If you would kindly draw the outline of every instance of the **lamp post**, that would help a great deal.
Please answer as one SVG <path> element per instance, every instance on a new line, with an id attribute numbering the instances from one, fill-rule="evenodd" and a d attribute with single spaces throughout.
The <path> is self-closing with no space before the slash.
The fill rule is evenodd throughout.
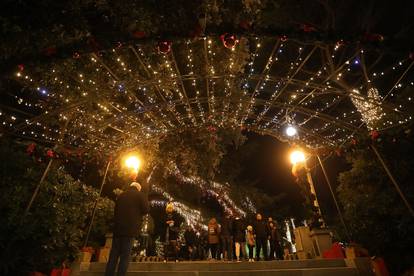
<path id="1" fill-rule="evenodd" d="M 107 163 L 106 169 L 103 177 L 98 197 L 96 199 L 93 208 L 91 218 L 84 243 L 84 247 L 86 247 L 88 242 L 93 223 L 95 217 L 98 201 L 102 193 L 103 188 L 106 181 L 107 175 L 111 163 L 110 159 Z M 127 169 L 131 169 L 131 176 L 135 182 L 141 163 L 141 161 L 137 156 L 133 155 L 130 155 L 125 158 L 124 159 L 124 165 Z"/>
<path id="2" fill-rule="evenodd" d="M 311 195 L 313 195 L 314 199 L 312 203 L 315 208 L 316 209 L 319 216 L 319 222 L 321 223 L 321 227 L 324 228 L 325 226 L 324 219 L 323 221 L 321 210 L 319 204 L 314 186 L 313 180 L 311 175 L 311 171 L 307 166 L 305 153 L 301 150 L 298 149 L 293 151 L 290 155 L 290 160 L 293 166 L 293 170 L 297 170 L 299 165 L 300 167 L 301 165 L 305 169 L 308 185 L 309 183 Z"/>

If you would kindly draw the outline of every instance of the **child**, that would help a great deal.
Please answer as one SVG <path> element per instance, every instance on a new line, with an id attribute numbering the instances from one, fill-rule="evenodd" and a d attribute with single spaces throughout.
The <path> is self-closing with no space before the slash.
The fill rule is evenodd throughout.
<path id="1" fill-rule="evenodd" d="M 248 246 L 249 252 L 249 262 L 254 262 L 253 256 L 253 252 L 255 245 L 255 239 L 253 231 L 253 228 L 250 224 L 247 228 L 246 241 Z"/>

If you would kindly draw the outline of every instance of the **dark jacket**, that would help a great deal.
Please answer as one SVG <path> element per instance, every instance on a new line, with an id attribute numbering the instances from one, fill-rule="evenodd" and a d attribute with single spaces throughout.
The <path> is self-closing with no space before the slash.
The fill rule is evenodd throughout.
<path id="1" fill-rule="evenodd" d="M 229 218 L 225 218 L 227 217 L 223 218 L 221 226 L 221 236 L 223 236 L 228 237 L 233 235 L 233 229 L 232 220 Z"/>
<path id="2" fill-rule="evenodd" d="M 114 214 L 114 237 L 133 237 L 137 236 L 140 229 L 141 228 L 142 216 L 149 212 L 149 204 L 147 199 L 143 193 L 138 191 L 135 187 L 130 187 L 128 190 L 119 195 L 118 199 L 116 200 Z"/>
<path id="3" fill-rule="evenodd" d="M 179 217 L 176 213 L 172 212 L 174 213 L 167 213 L 166 216 L 165 224 L 166 230 L 166 240 L 171 241 L 177 240 L 178 239 L 178 235 L 180 231 L 180 224 Z M 171 227 L 167 222 L 171 222 L 172 220 L 173 224 Z"/>
<path id="4" fill-rule="evenodd" d="M 270 229 L 270 240 L 272 241 L 276 241 L 280 242 L 281 240 L 282 239 L 278 229 L 274 227 Z"/>
<path id="5" fill-rule="evenodd" d="M 184 237 L 187 245 L 190 246 L 192 246 L 196 244 L 196 238 L 197 240 L 196 233 L 191 229 L 187 229 L 184 233 Z"/>
<path id="6" fill-rule="evenodd" d="M 244 242 L 246 241 L 245 236 L 245 226 L 244 222 L 240 219 L 236 219 L 233 223 L 233 231 L 234 241 L 237 242 Z"/>
<path id="7" fill-rule="evenodd" d="M 256 238 L 261 239 L 267 239 L 267 238 L 270 234 L 267 222 L 263 220 L 256 220 L 253 227 L 254 227 L 254 231 L 256 236 Z"/>

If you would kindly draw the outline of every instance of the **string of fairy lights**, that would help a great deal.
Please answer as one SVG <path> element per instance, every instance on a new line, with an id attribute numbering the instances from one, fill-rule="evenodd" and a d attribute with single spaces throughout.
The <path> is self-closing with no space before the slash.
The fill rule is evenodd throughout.
<path id="1" fill-rule="evenodd" d="M 199 188 L 201 193 L 216 200 L 218 204 L 222 207 L 224 213 L 234 217 L 246 217 L 247 212 L 256 213 L 256 209 L 251 199 L 247 196 L 244 197 L 241 203 L 244 208 L 244 210 L 238 206 L 230 197 L 230 186 L 227 184 L 223 184 L 216 182 L 208 182 L 199 177 L 192 176 L 188 177 L 184 176 L 176 166 L 168 172 L 173 176 L 182 184 L 195 186 Z M 183 217 L 187 225 L 193 228 L 204 229 L 207 227 L 206 223 L 208 218 L 203 217 L 201 211 L 190 207 L 184 203 L 178 200 L 172 195 L 164 190 L 161 186 L 151 181 L 154 170 L 153 169 L 147 179 L 147 183 L 151 183 L 152 191 L 162 196 L 166 200 L 152 200 L 150 205 L 164 208 L 168 202 L 172 203 L 175 211 Z"/>
<path id="2" fill-rule="evenodd" d="M 380 62 L 371 68 L 365 57 L 373 54 L 360 49 L 352 51 L 351 46 L 337 44 L 328 52 L 326 60 L 315 56 L 325 55 L 326 45 L 308 45 L 293 41 L 263 37 L 245 37 L 248 48 L 237 44 L 230 48 L 223 46 L 217 37 L 205 37 L 200 39 L 173 42 L 171 50 L 162 52 L 156 51 L 152 45 L 135 45 L 116 48 L 101 55 L 95 54 L 46 66 L 30 74 L 31 67 L 19 68 L 14 77 L 26 88 L 18 93 L 9 92 L 15 102 L 0 107 L 1 125 L 5 130 L 27 138 L 39 139 L 48 143 L 60 142 L 97 150 L 114 150 L 122 143 L 132 145 L 144 140 L 153 138 L 178 128 L 189 127 L 203 127 L 208 125 L 242 127 L 281 134 L 285 127 L 292 125 L 298 127 L 300 138 L 304 143 L 314 148 L 339 144 L 350 139 L 362 123 L 369 130 L 387 128 L 405 124 L 413 120 L 408 107 L 412 102 L 412 94 L 405 92 L 414 86 L 411 69 L 413 61 L 407 57 L 389 64 Z M 64 141 L 57 141 L 62 130 L 59 122 L 70 120 Z M 242 72 L 235 70 L 240 62 L 239 56 L 247 53 L 249 59 Z M 174 57 L 185 57 L 179 63 Z M 365 69 L 367 77 L 362 73 Z"/>

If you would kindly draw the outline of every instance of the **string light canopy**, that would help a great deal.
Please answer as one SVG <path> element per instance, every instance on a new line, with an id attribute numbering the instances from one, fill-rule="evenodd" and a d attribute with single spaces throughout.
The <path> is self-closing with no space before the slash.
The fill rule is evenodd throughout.
<path id="1" fill-rule="evenodd" d="M 137 145 L 142 142 L 159 138 L 170 132 L 184 129 L 216 127 L 221 128 L 239 128 L 273 136 L 283 140 L 295 139 L 305 146 L 312 148 L 334 147 L 349 141 L 355 134 L 382 130 L 403 125 L 411 121 L 413 78 L 412 68 L 414 61 L 408 56 L 395 56 L 391 53 L 383 53 L 377 49 L 363 49 L 354 43 L 342 43 L 302 42 L 285 37 L 259 36 L 238 36 L 226 34 L 226 40 L 221 36 L 212 36 L 164 41 L 146 41 L 140 44 L 120 45 L 110 50 L 80 55 L 34 66 L 29 64 L 19 65 L 11 78 L 9 93 L 2 101 L 0 115 L 2 131 L 21 137 L 46 143 L 110 153 Z M 286 135 L 286 127 L 294 122 L 295 135 Z"/>

